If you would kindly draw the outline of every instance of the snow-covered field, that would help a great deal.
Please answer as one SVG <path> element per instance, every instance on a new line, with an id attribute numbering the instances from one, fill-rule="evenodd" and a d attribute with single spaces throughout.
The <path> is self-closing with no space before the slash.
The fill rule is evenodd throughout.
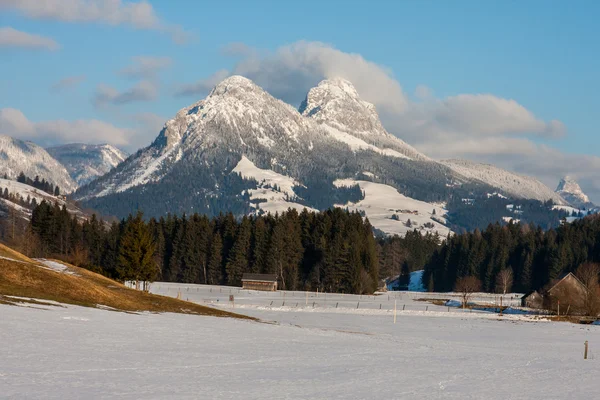
<path id="1" fill-rule="evenodd" d="M 207 399 L 378 399 L 542 399 L 597 398 L 598 391 L 600 327 L 538 321 L 516 316 L 499 317 L 490 313 L 463 313 L 432 305 L 433 311 L 400 311 L 394 325 L 392 312 L 383 309 L 395 303 L 426 306 L 411 298 L 412 294 L 393 293 L 370 297 L 311 294 L 307 301 L 305 292 L 262 293 L 219 287 L 154 283 L 153 291 L 229 308 L 229 289 L 234 296 L 235 311 L 257 317 L 268 323 L 174 314 L 130 314 L 71 306 L 57 307 L 34 305 L 28 307 L 0 306 L 0 398 L 78 399 L 82 398 Z M 592 359 L 583 361 L 583 342 L 589 340 Z M 364 302 L 357 311 L 350 306 L 355 300 Z M 382 310 L 365 305 L 381 304 Z M 346 304 L 336 309 L 333 301 Z M 313 310 L 311 301 L 319 302 Z M 285 296 L 286 306 L 280 306 Z"/>

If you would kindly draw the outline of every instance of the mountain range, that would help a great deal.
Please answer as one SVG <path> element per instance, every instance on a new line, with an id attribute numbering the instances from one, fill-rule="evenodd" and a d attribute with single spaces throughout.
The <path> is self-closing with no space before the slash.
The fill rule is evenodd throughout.
<path id="1" fill-rule="evenodd" d="M 147 147 L 126 158 L 126 154 L 111 146 L 68 145 L 44 150 L 28 142 L 13 142 L 12 148 L 35 148 L 38 159 L 45 153 L 51 182 L 63 182 L 61 188 L 71 191 L 78 187 L 71 197 L 104 214 L 122 217 L 138 209 L 150 216 L 161 216 L 167 213 L 202 213 L 213 215 L 229 211 L 238 215 L 251 213 L 280 212 L 289 208 L 321 210 L 335 205 L 362 212 L 378 230 L 390 234 L 401 234 L 414 229 L 445 234 L 449 233 L 446 203 L 455 198 L 469 199 L 496 193 L 512 198 L 552 202 L 560 206 L 592 204 L 574 181 L 566 178 L 555 192 L 537 180 L 489 165 L 460 160 L 433 160 L 385 130 L 373 105 L 361 99 L 351 82 L 341 79 L 324 80 L 310 90 L 298 109 L 275 98 L 247 78 L 232 76 L 219 83 L 205 98 L 181 110 L 167 122 L 155 140 Z M 12 149 L 10 177 L 19 169 Z M 0 158 L 6 152 L 0 140 Z"/>

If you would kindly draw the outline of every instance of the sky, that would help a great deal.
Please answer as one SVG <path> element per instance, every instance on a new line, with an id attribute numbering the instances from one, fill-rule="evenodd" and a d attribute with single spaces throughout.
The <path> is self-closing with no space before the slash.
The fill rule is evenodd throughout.
<path id="1" fill-rule="evenodd" d="M 600 140 L 595 115 L 600 106 L 600 28 L 595 19 L 600 13 L 599 1 L 428 1 L 396 1 L 306 0 L 300 3 L 262 0 L 215 2 L 192 1 L 58 0 L 0 0 L 0 133 L 48 146 L 71 142 L 110 143 L 130 152 L 152 143 L 165 121 L 180 109 L 206 96 L 213 85 L 232 74 L 245 75 L 282 100 L 297 106 L 309 89 L 323 79 L 339 76 L 351 81 L 365 100 L 374 103 L 387 130 L 436 159 L 460 158 L 489 163 L 538 178 L 553 189 L 563 175 L 573 175 L 594 200 L 600 203 Z"/>

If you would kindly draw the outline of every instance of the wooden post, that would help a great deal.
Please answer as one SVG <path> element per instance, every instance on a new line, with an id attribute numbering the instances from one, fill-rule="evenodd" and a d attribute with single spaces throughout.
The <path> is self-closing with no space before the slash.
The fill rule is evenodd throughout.
<path id="1" fill-rule="evenodd" d="M 584 344 L 584 360 L 587 360 L 588 354 L 588 341 L 586 340 Z"/>
<path id="2" fill-rule="evenodd" d="M 306 299 L 305 304 L 307 307 L 308 303 L 308 291 L 306 291 Z"/>
<path id="3" fill-rule="evenodd" d="M 360 301 L 359 303 L 358 301 L 357 306 L 357 310 L 359 307 Z"/>
<path id="4" fill-rule="evenodd" d="M 558 299 L 557 304 L 557 311 L 558 317 L 560 320 L 560 302 Z"/>
<path id="5" fill-rule="evenodd" d="M 396 318 L 397 310 L 397 302 L 395 299 L 394 308 L 394 324 L 396 324 L 396 320 L 397 316 Z"/>
<path id="6" fill-rule="evenodd" d="M 500 298 L 500 316 L 504 315 L 503 314 L 503 311 L 502 306 L 503 308 L 503 304 L 502 295 Z"/>

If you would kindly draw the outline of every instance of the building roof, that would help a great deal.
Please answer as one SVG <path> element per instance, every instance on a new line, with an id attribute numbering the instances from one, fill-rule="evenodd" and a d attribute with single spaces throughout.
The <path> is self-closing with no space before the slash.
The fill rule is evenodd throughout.
<path id="1" fill-rule="evenodd" d="M 553 290 L 565 280 L 569 277 L 570 277 L 574 278 L 577 283 L 582 287 L 587 290 L 587 288 L 576 275 L 571 272 L 559 276 L 558 280 L 545 292 L 549 293 Z"/>
<path id="2" fill-rule="evenodd" d="M 530 291 L 526 293 L 522 296 L 522 300 L 523 299 L 527 298 L 533 295 L 540 295 L 538 291 L 537 290 L 533 290 L 531 291 Z"/>
<path id="3" fill-rule="evenodd" d="M 256 274 L 244 273 L 242 277 L 242 281 L 248 281 L 267 282 L 277 282 L 277 275 L 275 274 Z"/>

